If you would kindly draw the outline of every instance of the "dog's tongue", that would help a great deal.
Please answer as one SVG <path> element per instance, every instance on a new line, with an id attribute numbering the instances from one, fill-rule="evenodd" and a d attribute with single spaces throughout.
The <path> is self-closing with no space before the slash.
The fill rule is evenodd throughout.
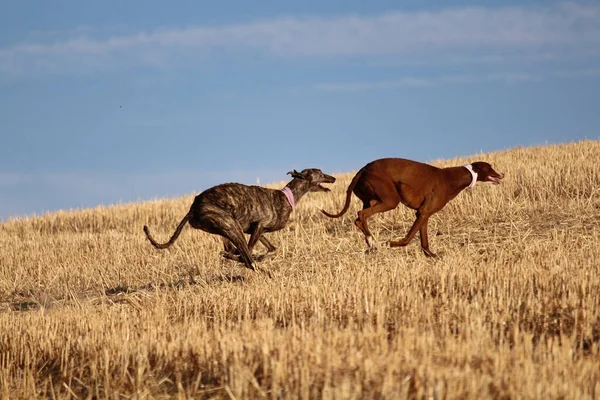
<path id="1" fill-rule="evenodd" d="M 330 190 L 330 189 L 323 186 L 319 184 L 318 187 L 323 191 L 329 192 Z"/>

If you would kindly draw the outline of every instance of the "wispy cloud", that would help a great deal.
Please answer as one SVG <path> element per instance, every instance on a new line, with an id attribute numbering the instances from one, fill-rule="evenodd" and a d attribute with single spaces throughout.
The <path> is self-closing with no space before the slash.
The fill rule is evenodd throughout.
<path id="1" fill-rule="evenodd" d="M 407 87 L 429 87 L 437 84 L 434 80 L 419 78 L 407 77 L 394 80 L 363 82 L 352 82 L 330 83 L 322 83 L 314 85 L 314 89 L 324 92 L 356 92 L 396 88 Z"/>
<path id="2" fill-rule="evenodd" d="M 555 71 L 543 73 L 532 73 L 528 72 L 514 73 L 498 73 L 463 75 L 452 75 L 429 77 L 424 78 L 420 77 L 405 77 L 393 80 L 377 81 L 345 82 L 339 82 L 319 83 L 314 85 L 313 89 L 321 92 L 340 93 L 358 92 L 395 89 L 399 88 L 432 87 L 447 85 L 474 84 L 497 82 L 510 84 L 528 82 L 541 82 L 550 79 L 572 79 L 590 77 L 600 77 L 600 69 L 579 69 L 581 70 Z"/>
<path id="3" fill-rule="evenodd" d="M 84 72 L 97 69 L 125 68 L 138 65 L 164 67 L 178 63 L 183 64 L 196 63 L 219 54 L 237 55 L 246 51 L 263 53 L 278 57 L 316 57 L 321 58 L 344 57 L 437 57 L 462 55 L 466 57 L 480 56 L 485 57 L 503 56 L 512 52 L 524 54 L 538 53 L 542 55 L 552 50 L 564 49 L 570 52 L 587 51 L 600 45 L 600 5 L 567 3 L 561 4 L 553 3 L 535 7 L 469 7 L 417 12 L 392 12 L 371 16 L 343 16 L 327 18 L 280 18 L 220 27 L 196 27 L 136 33 L 99 39 L 92 39 L 81 35 L 67 40 L 50 43 L 23 43 L 0 49 L 0 74 L 17 74 L 37 72 Z"/>

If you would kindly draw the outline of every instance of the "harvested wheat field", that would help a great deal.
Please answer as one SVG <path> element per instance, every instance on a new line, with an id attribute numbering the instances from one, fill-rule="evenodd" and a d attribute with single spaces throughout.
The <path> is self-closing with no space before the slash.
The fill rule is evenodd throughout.
<path id="1" fill-rule="evenodd" d="M 51 398 L 222 398 L 363 399 L 600 398 L 600 140 L 515 150 L 436 162 L 439 167 L 485 159 L 506 176 L 502 185 L 482 184 L 461 193 L 429 222 L 431 249 L 441 257 L 433 260 L 422 255 L 417 238 L 408 247 L 367 253 L 362 234 L 352 225 L 360 202 L 354 197 L 350 211 L 338 220 L 324 217 L 319 210 L 339 211 L 352 174 L 341 175 L 330 193 L 313 193 L 302 199 L 288 227 L 268 237 L 279 248 L 273 257 L 259 264 L 273 275 L 250 271 L 220 256 L 220 239 L 187 226 L 173 247 L 159 252 L 147 242 L 141 227 L 148 223 L 158 241 L 166 241 L 188 209 L 193 197 L 97 208 L 12 220 L 0 225 L 0 397 L 8 399 Z M 378 241 L 402 238 L 414 220 L 414 212 L 403 207 L 373 218 L 370 226 Z"/>

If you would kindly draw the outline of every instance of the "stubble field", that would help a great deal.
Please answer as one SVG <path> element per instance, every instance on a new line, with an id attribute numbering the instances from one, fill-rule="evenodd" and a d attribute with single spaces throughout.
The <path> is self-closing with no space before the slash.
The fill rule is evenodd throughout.
<path id="1" fill-rule="evenodd" d="M 194 196 L 52 214 L 0 223 L 0 399 L 50 398 L 297 398 L 301 399 L 506 398 L 600 398 L 600 140 L 562 145 L 515 149 L 434 163 L 440 167 L 485 160 L 506 175 L 502 186 L 483 184 L 463 192 L 430 220 L 430 246 L 441 257 L 430 260 L 421 253 L 417 238 L 407 247 L 366 253 L 363 238 L 353 224 L 360 203 L 354 197 L 350 211 L 341 219 L 326 219 L 318 210 L 339 211 L 352 174 L 339 175 L 331 193 L 313 193 L 302 199 L 289 226 L 269 236 L 278 249 L 275 256 L 259 264 L 273 275 L 250 271 L 218 255 L 222 248 L 219 238 L 187 227 L 171 250 L 156 251 L 146 240 L 141 227 L 147 223 L 158 241 L 166 241 L 187 211 Z M 372 218 L 371 229 L 379 241 L 402 238 L 414 220 L 414 213 L 403 207 Z"/>

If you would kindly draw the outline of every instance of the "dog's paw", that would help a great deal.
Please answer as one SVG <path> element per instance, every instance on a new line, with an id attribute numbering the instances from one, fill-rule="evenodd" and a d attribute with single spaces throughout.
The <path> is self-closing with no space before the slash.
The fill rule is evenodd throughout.
<path id="1" fill-rule="evenodd" d="M 377 244 L 371 235 L 366 237 L 366 242 L 370 249 L 371 248 L 377 248 Z"/>
<path id="2" fill-rule="evenodd" d="M 365 254 L 374 254 L 378 252 L 378 247 L 374 246 L 370 247 L 369 247 L 365 250 Z"/>
<path id="3" fill-rule="evenodd" d="M 238 262 L 242 262 L 241 258 L 240 258 L 239 254 L 233 254 L 229 252 L 223 251 L 221 251 L 220 255 L 227 259 Z"/>
<path id="4" fill-rule="evenodd" d="M 382 241 L 377 244 L 377 247 L 381 249 L 389 249 L 391 248 L 390 243 L 389 241 Z"/>
<path id="5" fill-rule="evenodd" d="M 253 254 L 253 259 L 258 262 L 261 262 L 269 258 L 271 258 L 275 255 L 271 253 L 264 253 L 266 254 L 254 255 Z"/>
<path id="6" fill-rule="evenodd" d="M 438 258 L 438 255 L 432 252 L 428 249 L 422 249 L 422 250 L 427 257 L 432 258 Z"/>

